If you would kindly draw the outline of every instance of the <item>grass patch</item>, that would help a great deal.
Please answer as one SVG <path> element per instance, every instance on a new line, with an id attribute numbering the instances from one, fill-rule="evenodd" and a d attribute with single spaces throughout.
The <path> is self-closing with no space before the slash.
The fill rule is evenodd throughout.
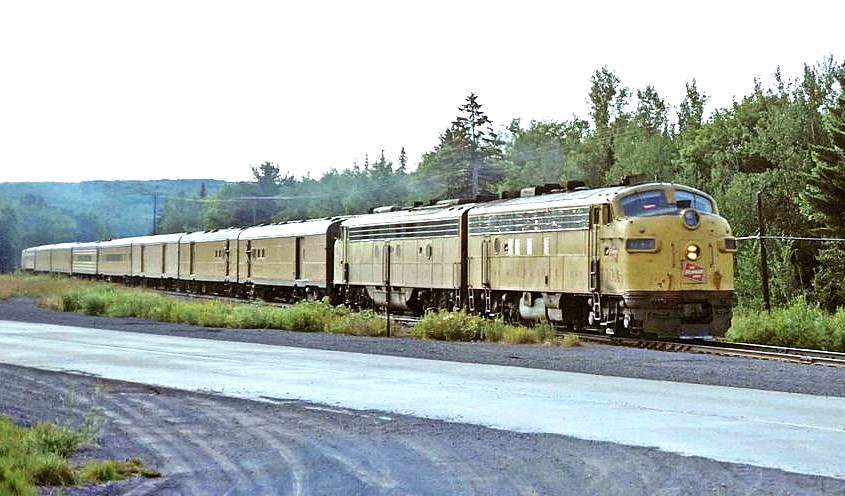
<path id="1" fill-rule="evenodd" d="M 86 483 L 108 482 L 114 480 L 122 480 L 136 476 L 149 477 L 147 478 L 161 477 L 160 473 L 147 467 L 138 458 L 133 458 L 125 461 L 105 460 L 92 460 L 85 463 L 80 472 L 79 476 L 82 481 Z"/>
<path id="2" fill-rule="evenodd" d="M 386 336 L 387 332 L 385 317 L 372 310 L 364 310 L 360 312 L 355 312 L 341 307 L 331 321 L 327 324 L 326 331 L 332 333 L 362 336 Z"/>
<path id="3" fill-rule="evenodd" d="M 37 275 L 18 273 L 11 274 L 0 274 L 0 300 L 3 300 L 14 297 L 54 297 L 77 286 L 80 282 L 59 274 Z"/>
<path id="4" fill-rule="evenodd" d="M 739 310 L 734 313 L 731 327 L 728 331 L 726 337 L 729 341 L 834 351 L 845 352 L 845 309 L 840 309 L 834 314 L 827 313 L 816 304 L 807 302 L 804 298 L 797 298 L 785 307 L 774 308 L 769 312 L 749 310 Z"/>
<path id="5" fill-rule="evenodd" d="M 427 312 L 420 321 L 413 328 L 412 335 L 425 339 L 452 341 L 480 341 L 484 339 L 487 319 L 461 310 L 456 312 L 442 311 Z M 496 326 L 496 332 L 503 332 L 503 328 Z"/>
<path id="6" fill-rule="evenodd" d="M 101 478 L 95 479 L 86 476 L 85 468 L 81 469 L 74 468 L 68 461 L 68 457 L 82 447 L 93 441 L 101 424 L 97 419 L 98 414 L 90 414 L 78 429 L 74 429 L 53 423 L 39 423 L 29 427 L 17 426 L 8 415 L 0 415 L 0 494 L 12 496 L 29 496 L 38 494 L 37 486 L 70 486 L 85 482 L 115 480 L 134 475 L 154 476 L 155 472 L 147 468 L 139 460 L 131 461 L 132 471 L 120 470 L 113 474 L 109 472 L 100 473 Z M 125 462 L 114 462 L 119 468 Z"/>
<path id="7" fill-rule="evenodd" d="M 580 338 L 577 335 L 568 333 L 563 335 L 560 339 L 560 346 L 565 347 L 576 347 L 581 346 Z"/>
<path id="8" fill-rule="evenodd" d="M 355 312 L 343 306 L 332 306 L 327 299 L 316 301 L 305 301 L 283 308 L 255 302 L 227 303 L 210 300 L 190 300 L 176 298 L 153 291 L 100 282 L 76 280 L 60 276 L 15 275 L 0 276 L 0 288 L 7 287 L 9 294 L 24 296 L 40 296 L 42 306 L 59 310 L 98 316 L 145 318 L 158 321 L 183 323 L 209 327 L 264 329 L 282 329 L 306 332 L 320 332 L 364 336 L 386 336 L 385 316 L 371 310 Z M 403 330 L 399 333 L 425 339 L 456 341 L 482 341 L 513 344 L 560 344 L 554 328 L 546 321 L 530 327 L 512 325 L 461 311 L 455 312 L 439 311 L 427 313 L 420 322 L 409 331 Z"/>
<path id="9" fill-rule="evenodd" d="M 507 324 L 500 320 L 492 320 L 460 310 L 456 312 L 440 311 L 428 312 L 412 330 L 412 335 L 419 338 L 452 341 L 481 341 L 511 344 L 537 344 L 542 343 L 555 344 L 556 331 L 549 322 L 541 322 L 531 327 Z"/>
<path id="10" fill-rule="evenodd" d="M 372 311 L 354 312 L 344 307 L 336 307 L 329 304 L 328 300 L 316 301 L 305 301 L 283 308 L 255 302 L 227 303 L 210 300 L 197 301 L 176 298 L 149 290 L 127 287 L 108 283 L 76 280 L 60 276 L 50 276 L 15 274 L 0 276 L 0 286 L 6 297 L 17 296 L 41 297 L 41 306 L 57 310 L 97 316 L 145 318 L 158 321 L 183 323 L 207 327 L 250 328 L 255 329 L 283 329 L 307 332 L 326 332 L 357 335 L 382 336 L 386 333 L 383 317 Z"/>

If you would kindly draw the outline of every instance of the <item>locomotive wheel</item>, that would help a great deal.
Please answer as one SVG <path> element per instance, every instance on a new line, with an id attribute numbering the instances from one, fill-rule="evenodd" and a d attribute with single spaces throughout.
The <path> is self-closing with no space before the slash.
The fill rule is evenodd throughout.
<path id="1" fill-rule="evenodd" d="M 521 319 L 518 304 L 510 299 L 506 297 L 502 304 L 502 316 L 505 323 L 510 324 L 518 324 Z"/>

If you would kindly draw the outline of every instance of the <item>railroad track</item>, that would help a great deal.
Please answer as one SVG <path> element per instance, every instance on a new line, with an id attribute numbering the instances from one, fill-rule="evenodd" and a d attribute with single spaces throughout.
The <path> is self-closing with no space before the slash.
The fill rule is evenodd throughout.
<path id="1" fill-rule="evenodd" d="M 218 295 L 198 293 L 192 293 L 168 290 L 158 290 L 161 294 L 187 300 L 193 299 L 198 300 L 211 300 L 229 303 L 247 304 L 250 303 L 259 303 L 265 305 L 280 307 L 287 307 L 292 305 L 290 303 L 270 302 L 258 299 L 249 300 L 240 298 Z"/>
<path id="2" fill-rule="evenodd" d="M 745 343 L 732 343 L 720 341 L 688 341 L 680 340 L 664 341 L 629 338 L 579 332 L 572 333 L 584 341 L 611 345 L 632 347 L 672 352 L 684 352 L 774 360 L 806 364 L 845 367 L 845 353 Z M 187 299 L 210 299 L 243 304 L 243 299 L 201 294 L 170 291 L 162 291 L 166 294 Z M 420 318 L 400 315 L 391 315 L 391 322 L 413 328 Z M 281 307 L 291 306 L 287 303 L 277 303 L 261 302 L 265 304 Z"/>
<path id="3" fill-rule="evenodd" d="M 845 367 L 845 353 L 832 352 L 819 350 L 804 349 L 746 343 L 730 343 L 718 341 L 694 345 L 697 352 L 727 355 L 746 356 L 767 359 L 774 359 L 799 363 L 823 365 L 841 367 Z"/>
<path id="4" fill-rule="evenodd" d="M 796 363 L 820 365 L 839 367 L 845 367 L 845 353 L 764 345 L 749 343 L 733 343 L 718 341 L 684 341 L 680 340 L 666 341 L 648 340 L 597 335 L 582 333 L 576 333 L 581 340 L 592 342 L 621 346 L 625 346 L 674 352 L 684 352 L 774 360 Z"/>

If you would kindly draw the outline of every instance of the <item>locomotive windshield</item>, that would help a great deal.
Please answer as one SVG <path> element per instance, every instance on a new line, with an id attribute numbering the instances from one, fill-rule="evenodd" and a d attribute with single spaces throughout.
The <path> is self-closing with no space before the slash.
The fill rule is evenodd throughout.
<path id="1" fill-rule="evenodd" d="M 621 205 L 625 216 L 634 217 L 639 217 L 663 215 L 673 215 L 686 208 L 694 208 L 704 213 L 713 213 L 713 205 L 709 199 L 701 195 L 686 191 L 677 190 L 674 195 L 675 203 L 670 203 L 665 190 L 659 189 L 634 193 L 625 197 L 620 200 Z"/>

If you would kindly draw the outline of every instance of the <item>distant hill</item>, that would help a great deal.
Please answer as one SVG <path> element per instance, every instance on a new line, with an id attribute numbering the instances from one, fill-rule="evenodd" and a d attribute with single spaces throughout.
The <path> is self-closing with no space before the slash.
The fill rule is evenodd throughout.
<path id="1" fill-rule="evenodd" d="M 203 183 L 209 196 L 219 190 L 227 182 L 213 179 L 188 179 L 182 180 L 126 181 L 88 181 L 76 183 L 36 182 L 0 183 L 0 199 L 18 200 L 21 204 L 44 203 L 70 214 L 91 215 L 107 226 L 113 237 L 125 237 L 150 234 L 152 230 L 152 223 L 154 194 L 158 199 L 158 212 L 161 213 L 165 200 L 169 198 L 184 196 L 189 198 L 199 196 Z"/>

